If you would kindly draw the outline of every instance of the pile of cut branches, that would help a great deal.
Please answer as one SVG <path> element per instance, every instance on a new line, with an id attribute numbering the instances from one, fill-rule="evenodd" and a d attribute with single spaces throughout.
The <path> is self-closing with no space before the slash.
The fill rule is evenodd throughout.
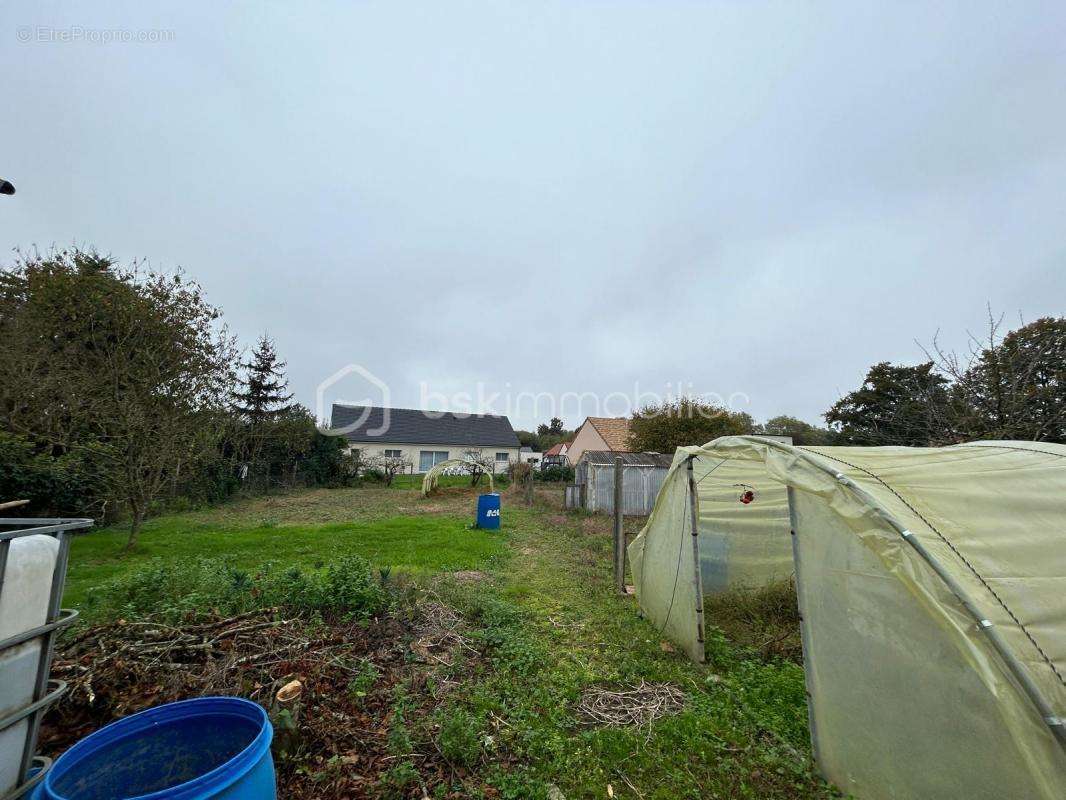
<path id="1" fill-rule="evenodd" d="M 110 721 L 162 703 L 204 695 L 232 695 L 250 698 L 273 711 L 278 690 L 295 680 L 302 684 L 295 746 L 276 758 L 280 796 L 297 800 L 375 796 L 380 777 L 392 764 L 387 742 L 394 685 L 411 677 L 406 643 L 412 638 L 411 622 L 395 616 L 366 623 L 326 622 L 265 609 L 233 617 L 209 617 L 178 625 L 151 618 L 111 623 L 83 630 L 59 645 L 53 667 L 53 676 L 67 681 L 71 691 L 46 717 L 42 730 L 42 751 L 53 756 Z M 446 778 L 447 765 L 421 762 L 422 779 Z M 369 691 L 357 679 L 369 671 L 376 676 Z M 434 608 L 431 615 L 442 622 L 445 615 Z"/>
<path id="2" fill-rule="evenodd" d="M 430 601 L 422 604 L 413 627 L 414 634 L 411 649 L 416 656 L 425 663 L 436 663 L 446 666 L 452 666 L 460 650 L 466 650 L 475 655 L 479 652 L 470 644 L 466 635 L 464 622 L 458 613 L 449 606 L 437 601 Z"/>
<path id="3" fill-rule="evenodd" d="M 342 668 L 351 668 L 355 651 L 365 651 L 367 632 L 360 626 L 322 626 L 318 629 L 299 618 L 287 618 L 271 608 L 227 618 L 215 618 L 203 622 L 175 625 L 153 619 L 133 621 L 122 620 L 82 631 L 63 647 L 53 667 L 54 675 L 67 681 L 70 688 L 67 703 L 84 701 L 88 706 L 103 705 L 118 717 L 131 713 L 131 707 L 144 705 L 146 683 L 159 682 L 148 690 L 153 693 L 195 695 L 238 693 L 269 706 L 274 691 L 295 675 L 322 671 L 322 664 L 333 662 Z"/>

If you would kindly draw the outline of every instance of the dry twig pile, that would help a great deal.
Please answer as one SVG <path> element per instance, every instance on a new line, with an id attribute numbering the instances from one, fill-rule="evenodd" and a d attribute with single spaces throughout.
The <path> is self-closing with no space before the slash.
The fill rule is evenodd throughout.
<path id="1" fill-rule="evenodd" d="M 597 687 L 586 690 L 577 706 L 578 712 L 585 721 L 591 724 L 617 727 L 646 725 L 663 716 L 679 712 L 685 705 L 685 694 L 673 684 L 652 684 L 642 681 L 639 685 L 622 690 Z"/>

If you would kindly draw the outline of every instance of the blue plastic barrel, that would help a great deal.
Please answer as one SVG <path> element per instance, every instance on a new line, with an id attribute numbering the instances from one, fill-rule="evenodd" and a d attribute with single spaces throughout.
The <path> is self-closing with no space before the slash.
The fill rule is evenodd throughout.
<path id="1" fill-rule="evenodd" d="M 275 774 L 270 749 L 273 729 L 264 710 L 254 702 L 234 697 L 208 697 L 177 702 L 153 708 L 111 723 L 75 744 L 54 763 L 37 795 L 44 800 L 252 800 L 273 800 L 276 796 Z"/>
<path id="2" fill-rule="evenodd" d="M 499 529 L 500 525 L 500 495 L 497 493 L 484 494 L 479 496 L 478 501 L 476 523 L 478 528 L 494 530 Z"/>

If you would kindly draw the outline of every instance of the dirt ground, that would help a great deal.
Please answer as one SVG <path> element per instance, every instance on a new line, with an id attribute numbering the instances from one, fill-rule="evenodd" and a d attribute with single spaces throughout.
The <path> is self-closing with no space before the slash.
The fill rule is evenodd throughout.
<path id="1" fill-rule="evenodd" d="M 451 663 L 456 648 L 472 649 L 459 632 L 462 620 L 448 608 L 434 601 L 363 624 L 293 618 L 269 610 L 227 619 L 215 618 L 177 626 L 148 621 L 114 623 L 89 629 L 58 648 L 52 674 L 70 683 L 70 695 L 47 716 L 41 732 L 42 753 L 54 757 L 101 726 L 145 708 L 195 696 L 240 694 L 269 708 L 275 731 L 275 756 L 279 797 L 297 799 L 394 796 L 388 777 L 397 755 L 389 740 L 396 727 L 395 686 L 405 685 L 404 724 L 410 725 L 434 711 L 448 686 L 430 684 L 438 666 Z M 422 783 L 416 797 L 435 786 L 449 786 L 463 775 L 440 754 L 429 750 L 419 756 L 418 770 Z M 281 688 L 299 680 L 299 696 L 285 705 L 274 699 Z M 459 797 L 446 791 L 433 796 Z"/>

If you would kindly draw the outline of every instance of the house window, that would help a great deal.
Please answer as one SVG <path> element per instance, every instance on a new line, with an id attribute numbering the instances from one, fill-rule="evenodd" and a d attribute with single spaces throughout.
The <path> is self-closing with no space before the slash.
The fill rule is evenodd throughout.
<path id="1" fill-rule="evenodd" d="M 495 455 L 495 460 L 498 462 L 503 462 L 505 463 L 509 461 L 509 456 L 507 452 L 497 452 Z"/>
<path id="2" fill-rule="evenodd" d="M 419 472 L 428 472 L 434 465 L 447 460 L 449 455 L 448 451 L 432 451 L 425 450 L 420 451 L 419 468 Z"/>
<path id="3" fill-rule="evenodd" d="M 402 458 L 402 450 L 398 449 L 384 449 L 384 456 L 387 458 Z"/>

